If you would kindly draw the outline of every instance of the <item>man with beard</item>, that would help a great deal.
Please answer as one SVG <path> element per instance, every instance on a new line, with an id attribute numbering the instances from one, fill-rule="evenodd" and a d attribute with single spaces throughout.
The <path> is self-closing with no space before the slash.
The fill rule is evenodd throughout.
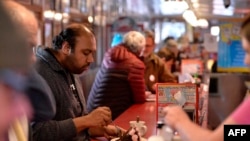
<path id="1" fill-rule="evenodd" d="M 36 68 L 40 75 L 46 80 L 52 91 L 56 102 L 56 116 L 51 120 L 43 122 L 38 122 L 33 125 L 34 132 L 33 136 L 36 141 L 42 140 L 51 141 L 69 140 L 76 141 L 89 140 L 93 136 L 101 136 L 106 135 L 117 136 L 120 130 L 114 126 L 108 125 L 111 121 L 111 113 L 109 107 L 100 107 L 88 114 L 86 111 L 85 100 L 79 79 L 75 74 L 79 74 L 88 69 L 89 65 L 94 61 L 93 54 L 96 50 L 96 41 L 93 34 L 86 26 L 79 24 L 71 24 L 58 35 L 54 39 L 52 48 L 46 48 L 38 47 L 37 52 L 37 59 Z"/>
<path id="2" fill-rule="evenodd" d="M 146 66 L 144 78 L 145 78 L 145 82 L 147 90 L 148 91 L 149 91 L 153 94 L 155 94 L 156 90 L 156 83 L 168 83 L 166 82 L 172 83 L 176 82 L 176 80 L 173 74 L 168 70 L 164 64 L 164 63 L 154 52 L 155 45 L 154 38 L 155 40 L 154 32 L 153 32 L 149 30 L 145 30 L 144 33 L 144 35 L 146 39 L 146 45 L 145 49 L 143 53 L 144 61 L 145 66 Z"/>

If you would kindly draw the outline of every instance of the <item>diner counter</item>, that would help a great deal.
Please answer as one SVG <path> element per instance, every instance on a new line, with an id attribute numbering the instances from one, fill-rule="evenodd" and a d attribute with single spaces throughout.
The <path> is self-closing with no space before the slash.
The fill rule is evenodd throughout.
<path id="1" fill-rule="evenodd" d="M 147 138 L 151 136 L 156 134 L 156 105 L 154 101 L 151 102 L 146 102 L 142 104 L 134 104 L 114 120 L 114 124 L 115 124 L 120 127 L 126 129 L 126 130 L 130 128 L 129 122 L 131 121 L 135 121 L 138 115 L 141 121 L 145 121 L 145 125 L 147 126 L 147 131 L 144 137 Z M 96 138 L 91 141 L 106 141 L 106 139 L 102 138 Z"/>
<path id="2" fill-rule="evenodd" d="M 135 121 L 137 117 L 138 115 L 141 121 L 145 121 L 145 125 L 147 126 L 147 131 L 145 135 L 146 139 L 147 138 L 152 135 L 155 135 L 156 133 L 156 106 L 155 102 L 146 102 L 142 104 L 135 104 L 133 105 L 123 113 L 116 119 L 114 121 L 115 124 L 125 129 L 129 129 L 130 125 L 129 126 L 129 121 Z"/>
<path id="3" fill-rule="evenodd" d="M 156 128 L 157 124 L 156 117 L 156 102 L 154 101 L 147 101 L 147 102 L 140 104 L 135 104 L 130 107 L 124 112 L 114 120 L 114 124 L 126 130 L 130 128 L 129 122 L 132 121 L 136 121 L 138 115 L 141 121 L 145 121 L 145 125 L 147 126 L 147 131 L 145 135 L 142 137 L 147 138 L 148 138 L 153 135 L 156 135 Z M 200 85 L 199 94 L 199 106 L 198 113 L 199 125 L 203 127 L 203 128 L 207 128 L 207 120 L 208 100 L 208 87 L 205 83 Z M 92 141 L 107 141 L 107 139 L 103 138 L 99 138 L 95 140 Z M 175 136 L 173 140 L 175 141 L 179 141 L 180 137 L 179 136 Z"/>

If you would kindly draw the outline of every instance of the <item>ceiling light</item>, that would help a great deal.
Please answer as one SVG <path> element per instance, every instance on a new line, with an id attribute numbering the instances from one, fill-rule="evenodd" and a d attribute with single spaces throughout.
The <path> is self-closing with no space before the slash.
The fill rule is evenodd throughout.
<path id="1" fill-rule="evenodd" d="M 88 19 L 89 23 L 93 23 L 93 17 L 92 16 L 88 16 Z"/>
<path id="2" fill-rule="evenodd" d="M 101 26 L 105 26 L 106 24 L 106 16 L 100 15 L 96 15 L 94 18 L 94 23 L 97 25 Z"/>
<path id="3" fill-rule="evenodd" d="M 196 3 L 200 0 L 191 0 L 192 3 Z"/>
<path id="4" fill-rule="evenodd" d="M 53 19 L 54 17 L 55 12 L 51 10 L 47 10 L 43 12 L 44 17 L 47 19 Z"/>
<path id="5" fill-rule="evenodd" d="M 211 35 L 216 36 L 218 36 L 220 31 L 220 30 L 219 26 L 212 26 L 210 29 L 210 31 Z"/>
<path id="6" fill-rule="evenodd" d="M 160 5 L 160 9 L 161 13 L 166 15 L 175 14 L 180 14 L 182 13 L 189 8 L 189 6 L 186 1 L 162 1 Z"/>
<path id="7" fill-rule="evenodd" d="M 55 13 L 54 18 L 55 20 L 60 21 L 62 19 L 63 15 L 60 13 Z"/>
<path id="8" fill-rule="evenodd" d="M 186 10 L 183 14 L 183 18 L 192 26 L 197 26 L 197 18 L 193 11 L 191 10 Z"/>
<path id="9" fill-rule="evenodd" d="M 62 14 L 63 18 L 69 18 L 69 14 L 68 13 L 64 13 Z"/>
<path id="10" fill-rule="evenodd" d="M 197 22 L 197 26 L 204 28 L 207 28 L 208 26 L 208 21 L 205 19 L 199 19 Z"/>
<path id="11" fill-rule="evenodd" d="M 193 3 L 193 7 L 195 8 L 199 8 L 200 6 L 200 4 L 198 3 Z"/>

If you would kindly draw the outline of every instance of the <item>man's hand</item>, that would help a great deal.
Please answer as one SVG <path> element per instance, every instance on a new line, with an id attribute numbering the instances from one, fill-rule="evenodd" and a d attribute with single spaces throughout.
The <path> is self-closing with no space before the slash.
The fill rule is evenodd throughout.
<path id="1" fill-rule="evenodd" d="M 104 136 L 108 138 L 108 137 L 112 136 L 110 137 L 119 137 L 123 135 L 126 131 L 126 130 L 120 127 L 112 125 L 110 125 L 105 127 L 104 128 Z"/>
<path id="2" fill-rule="evenodd" d="M 89 125 L 90 127 L 101 126 L 106 126 L 112 122 L 111 110 L 107 107 L 100 107 L 94 110 L 86 116 L 87 120 L 88 120 L 90 125 Z"/>
<path id="3" fill-rule="evenodd" d="M 108 107 L 100 107 L 96 109 L 92 111 L 92 112 L 85 116 L 74 118 L 73 121 L 75 125 L 77 132 L 78 133 L 87 128 L 96 127 L 101 127 L 106 126 L 111 123 L 112 120 L 111 111 Z"/>

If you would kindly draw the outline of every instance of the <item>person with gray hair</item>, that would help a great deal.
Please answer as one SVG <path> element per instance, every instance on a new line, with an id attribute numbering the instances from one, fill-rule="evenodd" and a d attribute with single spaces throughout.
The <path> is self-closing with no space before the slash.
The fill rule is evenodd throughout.
<path id="1" fill-rule="evenodd" d="M 136 31 L 131 31 L 124 35 L 124 39 L 123 41 L 125 45 L 126 43 L 126 46 L 124 47 L 126 47 L 132 52 L 136 54 L 139 53 L 141 53 L 142 50 L 145 46 L 145 40 L 144 36 L 140 33 Z M 140 56 L 143 54 L 139 54 Z"/>
<path id="2" fill-rule="evenodd" d="M 145 47 L 145 38 L 140 32 L 134 31 L 130 31 L 124 35 L 124 39 L 122 43 L 108 50 L 105 55 L 101 66 L 98 72 L 89 95 L 87 103 L 87 108 L 89 112 L 95 109 L 100 106 L 106 106 L 110 108 L 112 112 L 112 119 L 115 119 L 117 117 L 134 103 L 141 103 L 145 102 L 145 91 L 144 74 L 145 68 L 144 63 L 140 60 L 140 56 Z"/>

